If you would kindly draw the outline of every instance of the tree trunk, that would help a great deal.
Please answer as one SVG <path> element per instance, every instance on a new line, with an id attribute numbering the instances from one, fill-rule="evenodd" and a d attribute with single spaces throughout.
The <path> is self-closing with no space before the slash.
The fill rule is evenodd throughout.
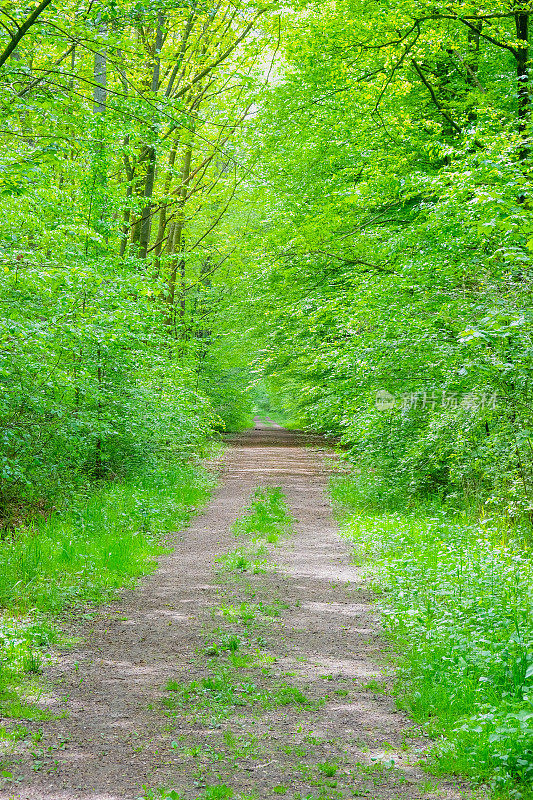
<path id="1" fill-rule="evenodd" d="M 174 165 L 176 156 L 179 138 L 176 136 L 169 155 L 167 173 L 165 180 L 163 195 L 163 203 L 159 212 L 159 220 L 154 253 L 154 280 L 158 279 L 160 271 L 160 257 L 163 244 L 164 236 L 167 225 L 167 209 L 168 197 L 170 190 Z"/>
<path id="2" fill-rule="evenodd" d="M 107 92 L 107 57 L 105 51 L 96 51 L 94 57 L 94 91 L 93 98 L 94 104 L 93 106 L 95 114 L 104 114 L 106 110 Z M 105 35 L 107 28 L 106 23 L 99 23 L 99 29 L 101 34 Z"/>
<path id="3" fill-rule="evenodd" d="M 96 230 L 105 217 L 107 204 L 106 188 L 107 180 L 107 170 L 105 144 L 105 118 L 107 95 L 107 56 L 105 50 L 94 52 L 94 69 L 93 112 L 96 119 L 94 139 L 94 145 L 92 171 L 92 182 L 87 221 L 88 227 L 92 226 Z M 100 34 L 105 35 L 107 31 L 107 23 L 101 23 L 98 16 L 97 23 Z M 89 239 L 87 235 L 85 245 L 85 252 L 88 253 L 89 245 Z M 98 244 L 96 250 L 98 254 Z"/>
<path id="4" fill-rule="evenodd" d="M 190 140 L 186 147 L 183 158 L 181 181 L 176 221 L 174 222 L 172 241 L 169 241 L 170 247 L 170 253 L 174 256 L 168 284 L 169 291 L 168 296 L 168 301 L 172 311 L 174 308 L 178 276 L 178 269 L 183 282 L 182 274 L 185 266 L 181 257 L 178 261 L 177 255 L 182 249 L 182 242 L 184 225 L 183 208 L 185 204 L 188 190 L 188 180 L 190 175 L 192 158 L 193 144 L 193 138 L 192 134 Z"/>
<path id="5" fill-rule="evenodd" d="M 130 226 L 131 209 L 130 205 L 133 192 L 134 169 L 126 152 L 124 152 L 123 157 L 127 184 L 125 198 L 126 202 L 123 214 L 123 220 L 119 252 L 120 259 L 124 256 L 127 244 L 129 226 Z M 123 142 L 125 149 L 129 143 L 129 135 L 127 135 Z"/>
<path id="6" fill-rule="evenodd" d="M 145 181 L 144 194 L 146 202 L 142 212 L 140 226 L 140 242 L 139 258 L 146 259 L 148 247 L 150 239 L 152 216 L 152 198 L 155 180 L 156 164 L 156 149 L 154 144 L 151 144 L 148 149 L 147 158 L 147 168 Z M 158 91 L 160 79 L 160 55 L 163 43 L 163 28 L 165 19 L 163 14 L 160 10 L 158 17 L 151 87 L 151 92 L 155 95 Z M 157 139 L 158 127 L 156 122 L 156 126 L 152 130 L 152 136 Z"/>
<path id="7" fill-rule="evenodd" d="M 517 69 L 518 95 L 518 109 L 519 131 L 522 141 L 519 153 L 520 160 L 525 160 L 529 154 L 529 147 L 526 141 L 526 132 L 530 109 L 529 82 L 528 50 L 529 16 L 528 12 L 518 11 L 515 16 L 517 38 L 519 43 L 516 53 Z"/>

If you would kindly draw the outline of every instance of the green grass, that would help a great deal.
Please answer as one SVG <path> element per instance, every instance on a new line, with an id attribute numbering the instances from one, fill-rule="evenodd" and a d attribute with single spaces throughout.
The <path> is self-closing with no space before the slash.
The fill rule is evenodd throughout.
<path id="1" fill-rule="evenodd" d="M 243 536 L 252 540 L 261 540 L 270 543 L 277 543 L 281 535 L 289 530 L 294 520 L 287 507 L 284 495 L 280 487 L 268 487 L 264 488 L 257 488 L 250 503 L 233 525 L 232 530 L 237 537 Z"/>
<path id="2" fill-rule="evenodd" d="M 337 765 L 329 762 L 324 762 L 319 764 L 318 762 L 317 767 L 320 772 L 327 777 L 333 777 L 337 773 L 338 767 Z"/>
<path id="3" fill-rule="evenodd" d="M 226 665 L 211 671 L 210 675 L 200 680 L 194 680 L 187 683 L 182 683 L 175 681 L 169 681 L 165 689 L 172 695 L 163 702 L 166 707 L 171 709 L 181 706 L 193 706 L 197 709 L 208 709 L 215 714 L 230 711 L 239 706 L 249 706 L 260 700 L 261 695 L 252 680 L 246 679 L 235 670 Z"/>
<path id="4" fill-rule="evenodd" d="M 217 558 L 216 561 L 219 565 L 218 572 L 234 572 L 239 573 L 250 572 L 253 574 L 259 574 L 266 571 L 266 551 L 262 545 L 253 549 L 249 548 L 239 548 L 234 551 L 231 551 Z"/>
<path id="5" fill-rule="evenodd" d="M 275 600 L 270 603 L 259 602 L 257 603 L 251 603 L 243 602 L 238 606 L 231 604 L 220 606 L 215 613 L 220 615 L 226 620 L 247 626 L 251 625 L 261 615 L 268 618 L 276 618 L 280 616 L 283 610 L 290 608 L 288 604 L 279 600 Z"/>
<path id="6" fill-rule="evenodd" d="M 21 685 L 26 677 L 40 673 L 49 649 L 57 640 L 53 619 L 60 612 L 84 603 L 103 601 L 120 587 L 132 585 L 136 578 L 155 569 L 157 555 L 163 553 L 162 538 L 166 532 L 179 530 L 190 516 L 192 509 L 207 498 L 210 482 L 206 474 L 198 468 L 186 465 L 175 465 L 146 473 L 133 480 L 108 484 L 87 496 L 76 499 L 68 509 L 23 529 L 0 541 L 0 609 L 4 609 L 0 621 L 0 709 L 10 716 L 26 717 L 29 712 L 18 698 L 16 687 Z"/>
<path id="7" fill-rule="evenodd" d="M 231 800 L 235 797 L 234 792 L 231 788 L 223 784 L 209 786 L 204 789 L 201 794 L 196 796 L 195 800 Z M 147 787 L 143 787 L 143 795 L 137 800 L 185 800 L 183 795 L 174 790 L 168 790 L 163 788 L 153 789 Z"/>
<path id="8" fill-rule="evenodd" d="M 214 610 L 215 614 L 220 614 L 225 620 L 248 626 L 255 620 L 260 612 L 259 604 L 243 602 L 239 605 L 229 604 L 222 604 L 219 609 Z"/>
<path id="9" fill-rule="evenodd" d="M 246 539 L 246 544 L 217 558 L 218 568 L 219 573 L 247 573 L 258 574 L 266 571 L 267 565 L 267 544 L 276 544 L 282 535 L 290 531 L 293 519 L 288 510 L 282 490 L 278 487 L 267 487 L 266 489 L 256 488 L 251 502 L 237 519 L 232 527 L 235 537 Z"/>
<path id="10" fill-rule="evenodd" d="M 217 628 L 213 632 L 204 646 L 201 651 L 205 656 L 217 656 L 228 653 L 236 653 L 239 649 L 241 645 L 241 638 L 235 634 L 222 631 Z"/>
<path id="11" fill-rule="evenodd" d="M 155 789 L 144 786 L 143 789 L 143 794 L 136 800 L 184 800 L 183 795 L 174 790 L 170 790 L 163 788 L 159 788 Z"/>
<path id="12" fill-rule="evenodd" d="M 355 485 L 347 477 L 333 482 L 333 497 L 344 504 L 343 532 L 354 542 L 356 561 L 368 567 L 382 595 L 383 620 L 387 633 L 394 640 L 399 657 L 396 690 L 399 703 L 438 740 L 433 752 L 432 770 L 440 773 L 455 772 L 490 784 L 497 796 L 532 799 L 533 765 L 533 562 L 531 558 L 530 531 L 517 525 L 511 529 L 504 519 L 459 515 L 436 502 L 413 510 L 369 510 Z"/>
<path id="13" fill-rule="evenodd" d="M 259 671 L 264 674 L 266 668 L 262 666 L 259 659 L 233 664 L 231 658 L 226 662 L 217 665 L 210 661 L 211 667 L 207 676 L 201 679 L 188 682 L 169 681 L 164 689 L 170 694 L 163 701 L 163 705 L 170 710 L 182 708 L 193 709 L 197 712 L 203 710 L 208 711 L 212 717 L 219 718 L 228 716 L 240 707 L 251 707 L 255 706 L 265 709 L 269 709 L 289 706 L 315 708 L 323 703 L 310 700 L 299 688 L 283 683 L 274 685 L 268 688 L 261 688 L 255 683 L 254 671 Z"/>
<path id="14" fill-rule="evenodd" d="M 293 522 L 293 518 L 288 510 L 282 490 L 278 487 L 269 487 L 265 489 L 257 488 L 250 503 L 236 521 L 232 527 L 235 537 L 246 539 L 246 544 L 217 558 L 219 572 L 259 574 L 266 571 L 267 557 L 266 544 L 276 544 L 282 535 L 289 532 Z"/>
<path id="15" fill-rule="evenodd" d="M 262 706 L 265 708 L 272 708 L 288 706 L 318 707 L 322 702 L 317 703 L 312 701 L 297 687 L 284 684 L 266 693 L 262 700 Z"/>
<path id="16" fill-rule="evenodd" d="M 160 553 L 160 538 L 163 533 L 180 528 L 189 516 L 191 508 L 206 498 L 207 478 L 196 468 L 183 465 L 174 466 L 147 473 L 135 480 L 113 483 L 87 497 L 81 497 L 65 511 L 17 532 L 14 537 L 0 541 L 0 607 L 20 612 L 30 609 L 55 612 L 82 600 L 99 600 L 105 598 L 110 591 L 155 568 L 155 556 Z"/>

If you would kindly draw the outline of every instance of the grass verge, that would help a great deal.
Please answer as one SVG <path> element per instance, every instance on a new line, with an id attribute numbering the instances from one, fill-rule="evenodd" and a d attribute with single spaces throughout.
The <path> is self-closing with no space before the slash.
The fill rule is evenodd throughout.
<path id="1" fill-rule="evenodd" d="M 342 525 L 345 535 L 353 542 L 355 559 L 368 568 L 382 596 L 383 623 L 399 654 L 396 689 L 399 704 L 435 738 L 429 767 L 437 773 L 457 773 L 491 786 L 496 796 L 524 800 L 533 798 L 533 568 L 529 531 L 518 525 L 511 529 L 506 521 L 497 517 L 480 519 L 458 514 L 436 503 L 411 510 L 370 510 L 358 483 L 347 476 L 332 481 L 332 496 L 343 507 Z"/>
<path id="2" fill-rule="evenodd" d="M 37 713 L 19 699 L 19 689 L 29 677 L 40 672 L 48 649 L 59 638 L 53 617 L 66 609 L 85 603 L 105 600 L 118 588 L 132 585 L 136 578 L 156 568 L 156 557 L 165 551 L 163 535 L 182 527 L 198 504 L 205 502 L 211 481 L 207 474 L 197 466 L 177 464 L 148 472 L 131 480 L 108 484 L 86 496 L 80 496 L 65 510 L 17 531 L 11 536 L 0 541 L 0 607 L 3 611 L 0 620 L 0 710 L 5 715 L 24 718 Z"/>

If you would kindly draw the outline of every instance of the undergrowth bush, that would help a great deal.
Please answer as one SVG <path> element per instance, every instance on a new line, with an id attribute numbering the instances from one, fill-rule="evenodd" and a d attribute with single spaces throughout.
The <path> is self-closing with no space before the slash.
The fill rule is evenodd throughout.
<path id="1" fill-rule="evenodd" d="M 409 510 L 379 509 L 360 493 L 357 482 L 345 477 L 333 483 L 333 497 L 350 508 L 344 519 L 343 530 L 355 546 L 355 558 L 367 566 L 383 593 L 382 607 L 385 630 L 395 643 L 399 656 L 396 687 L 398 702 L 438 740 L 431 754 L 435 770 L 457 772 L 490 784 L 497 793 L 514 798 L 532 798 L 533 771 L 533 563 L 531 559 L 531 536 L 529 527 L 518 523 L 512 526 L 503 517 L 475 517 L 449 509 L 437 501 Z"/>

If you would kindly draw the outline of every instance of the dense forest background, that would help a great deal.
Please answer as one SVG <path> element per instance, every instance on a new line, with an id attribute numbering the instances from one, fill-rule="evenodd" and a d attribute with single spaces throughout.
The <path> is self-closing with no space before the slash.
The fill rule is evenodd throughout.
<path id="1" fill-rule="evenodd" d="M 2 9 L 1 139 L 2 357 L 1 396 L 3 427 L 0 495 L 5 519 L 20 501 L 46 503 L 79 481 L 122 474 L 166 448 L 194 451 L 211 429 L 243 425 L 255 404 L 268 404 L 296 423 L 343 436 L 353 456 L 373 467 L 376 492 L 469 494 L 513 515 L 531 512 L 532 488 L 531 402 L 531 317 L 530 102 L 527 4 L 452 4 L 340 2 L 284 6 L 223 2 L 213 5 L 192 2 L 41 4 L 32 11 L 9 2 Z"/>
<path id="2" fill-rule="evenodd" d="M 102 561 L 96 564 L 94 542 L 108 523 L 121 532 L 128 519 L 130 574 L 139 573 L 150 544 L 137 536 L 172 524 L 165 513 L 173 486 L 187 486 L 180 508 L 196 501 L 206 487 L 191 467 L 222 432 L 245 427 L 258 409 L 287 424 L 339 437 L 351 470 L 351 487 L 337 492 L 394 515 L 376 526 L 369 548 L 388 545 L 397 571 L 408 570 L 406 553 L 421 555 L 398 591 L 394 625 L 415 646 L 404 683 L 410 711 L 455 724 L 455 753 L 469 754 L 459 769 L 519 798 L 533 777 L 531 584 L 529 578 L 533 500 L 532 387 L 532 166 L 529 19 L 533 4 L 516 0 L 433 2 L 399 0 L 263 3 L 252 0 L 172 0 L 42 3 L 3 2 L 0 11 L 0 416 L 0 518 L 7 569 L 0 573 L 0 599 L 21 609 L 59 607 L 71 601 L 90 561 L 92 585 L 125 561 L 111 555 L 115 533 L 101 544 Z M 44 554 L 65 584 L 53 601 L 40 588 Z M 33 532 L 56 514 L 63 520 L 38 547 Z M 443 559 L 446 587 L 428 586 L 443 577 L 428 554 Z M 469 589 L 460 589 L 456 616 L 448 605 L 468 572 Z M 420 514 L 407 523 L 395 515 L 400 507 Z M 434 646 L 434 614 L 443 622 Z"/>

